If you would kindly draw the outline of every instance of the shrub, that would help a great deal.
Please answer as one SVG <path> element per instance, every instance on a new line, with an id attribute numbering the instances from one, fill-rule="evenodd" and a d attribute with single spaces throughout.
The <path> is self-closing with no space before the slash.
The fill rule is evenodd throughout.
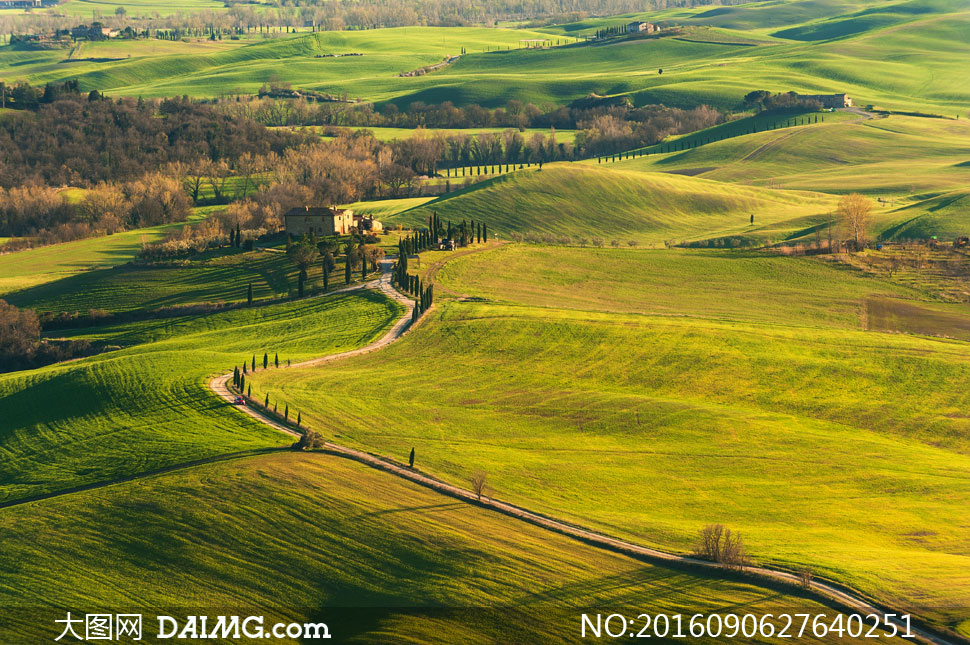
<path id="1" fill-rule="evenodd" d="M 318 433 L 308 429 L 299 439 L 294 446 L 296 449 L 305 451 L 318 450 L 325 448 L 325 439 Z"/>

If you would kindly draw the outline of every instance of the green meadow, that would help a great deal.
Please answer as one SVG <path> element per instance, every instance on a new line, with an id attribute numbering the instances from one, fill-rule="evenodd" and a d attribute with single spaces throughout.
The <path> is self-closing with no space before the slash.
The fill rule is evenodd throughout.
<path id="1" fill-rule="evenodd" d="M 924 118 L 897 115 L 869 119 L 847 115 L 824 114 L 825 122 L 728 138 L 680 152 L 650 155 L 608 164 L 610 169 L 677 172 L 693 171 L 696 176 L 720 181 L 801 190 L 813 190 L 833 193 L 862 192 L 874 196 L 915 199 L 965 187 L 970 153 L 966 142 L 970 134 L 970 121 Z M 584 164 L 595 164 L 597 160 L 586 160 Z"/>
<path id="2" fill-rule="evenodd" d="M 492 234 L 503 236 L 515 232 L 604 239 L 658 245 L 665 241 L 726 236 L 761 237 L 780 235 L 827 219 L 836 202 L 832 197 L 818 193 L 770 190 L 672 174 L 617 171 L 612 163 L 598 165 L 560 163 L 514 172 L 450 194 L 389 218 L 389 222 L 421 226 L 434 211 L 443 221 L 469 219 L 486 223 Z"/>
<path id="3" fill-rule="evenodd" d="M 963 501 L 970 492 L 970 445 L 967 441 L 968 350 L 964 342 L 864 331 L 864 297 L 915 297 L 903 287 L 811 259 L 708 252 L 564 249 L 515 245 L 455 260 L 439 271 L 440 291 L 465 297 L 439 303 L 421 327 L 382 352 L 320 368 L 257 374 L 253 391 L 295 401 L 310 422 L 338 441 L 403 459 L 414 446 L 419 466 L 450 481 L 464 483 L 474 470 L 485 470 L 498 497 L 648 544 L 688 553 L 701 526 L 718 521 L 743 532 L 751 556 L 761 563 L 812 570 L 941 625 L 955 626 L 970 617 L 970 544 L 963 526 Z M 369 383 L 364 394 L 354 384 Z"/>
<path id="4" fill-rule="evenodd" d="M 607 24 L 597 21 L 561 26 L 548 30 L 416 27 L 293 35 L 239 46 L 186 43 L 183 53 L 152 54 L 152 41 L 119 44 L 119 55 L 100 57 L 89 54 L 75 61 L 64 61 L 67 52 L 29 52 L 0 47 L 0 75 L 9 80 L 25 79 L 38 83 L 77 77 L 84 88 L 140 96 L 250 94 L 274 78 L 319 91 L 405 106 L 414 101 L 503 105 L 512 98 L 537 103 L 565 103 L 592 94 L 629 96 L 635 104 L 655 103 L 691 107 L 704 103 L 727 109 L 737 108 L 743 95 L 754 89 L 811 93 L 849 92 L 858 105 L 876 104 L 887 108 L 959 115 L 970 99 L 967 68 L 961 62 L 969 50 L 964 36 L 969 18 L 964 7 L 950 3 L 881 3 L 869 7 L 853 2 L 803 2 L 795 3 L 761 3 L 686 12 L 674 10 L 640 18 L 708 26 L 716 29 L 689 29 L 680 35 L 600 44 L 564 44 L 566 40 Z M 401 78 L 398 74 L 443 60 L 464 48 L 469 52 L 449 67 L 421 77 Z M 558 37 L 560 46 L 547 49 L 521 49 L 519 41 Z M 361 57 L 315 58 L 326 53 L 363 53 Z M 630 16 L 609 19 L 614 26 Z"/>
<path id="5" fill-rule="evenodd" d="M 273 622 L 325 621 L 337 642 L 573 642 L 579 634 L 581 613 L 628 607 L 635 613 L 733 613 L 834 612 L 814 602 L 737 581 L 654 566 L 613 554 L 448 497 L 360 465 L 324 454 L 278 453 L 202 466 L 4 510 L 0 515 L 6 555 L 0 566 L 4 581 L 0 597 L 7 614 L 0 639 L 52 639 L 49 611 L 36 610 L 29 599 L 42 598 L 51 607 L 115 606 L 150 612 L 244 610 L 255 608 Z"/>
<path id="6" fill-rule="evenodd" d="M 103 237 L 91 238 L 5 254 L 0 254 L 0 298 L 8 293 L 80 274 L 89 271 L 103 269 L 126 263 L 134 259 L 143 244 L 160 240 L 166 233 L 184 226 L 185 222 L 132 230 Z M 207 209 L 199 208 L 189 222 L 202 218 Z"/>
<path id="7" fill-rule="evenodd" d="M 401 306 L 369 290 L 218 313 L 111 325 L 72 332 L 71 337 L 98 342 L 117 349 L 86 359 L 0 375 L 0 397 L 5 402 L 0 428 L 0 502 L 149 471 L 177 463 L 238 451 L 289 444 L 286 436 L 238 413 L 208 391 L 208 377 L 230 371 L 257 353 L 260 365 L 264 351 L 285 361 L 295 361 L 360 347 L 378 337 L 401 314 Z"/>
<path id="8" fill-rule="evenodd" d="M 40 312 L 81 311 L 96 309 L 117 312 L 210 302 L 239 302 L 247 300 L 249 284 L 253 286 L 254 298 L 259 299 L 287 296 L 296 291 L 298 270 L 282 252 L 263 250 L 248 252 L 235 250 L 203 253 L 190 260 L 168 264 L 142 266 L 130 264 L 82 272 L 75 275 L 7 294 L 6 299 L 17 306 L 32 308 Z M 317 268 L 306 287 L 311 288 L 322 287 L 321 269 Z M 339 277 L 343 285 L 342 270 Z"/>
<path id="9" fill-rule="evenodd" d="M 472 52 L 519 47 L 519 41 L 544 36 L 536 32 L 504 29 L 407 27 L 360 31 L 326 32 L 277 37 L 260 42 L 238 41 L 176 43 L 178 49 L 173 50 L 171 43 L 151 40 L 117 41 L 94 46 L 86 45 L 80 58 L 67 60 L 67 50 L 35 52 L 0 46 L 0 74 L 9 81 L 23 79 L 38 83 L 77 78 L 84 89 L 97 89 L 113 94 L 148 96 L 254 94 L 263 85 L 275 80 L 287 81 L 294 85 L 337 94 L 347 93 L 352 97 L 373 98 L 376 86 L 407 87 L 428 77 L 401 78 L 397 75 L 440 62 L 447 56 L 458 54 L 463 47 Z M 358 53 L 362 56 L 324 58 L 326 54 Z"/>
<path id="10" fill-rule="evenodd" d="M 183 14 L 200 11 L 220 12 L 225 10 L 225 4 L 212 0 L 121 0 L 116 1 L 104 0 L 69 0 L 57 6 L 60 11 L 69 15 L 90 18 L 99 15 L 107 17 L 114 16 L 118 7 L 122 7 L 129 17 L 147 17 L 155 15 L 166 16 L 179 13 Z"/>
<path id="11" fill-rule="evenodd" d="M 359 128 L 348 128 L 352 130 L 366 130 L 372 133 L 378 139 L 384 141 L 390 141 L 408 139 L 422 132 L 428 137 L 436 133 L 441 133 L 447 136 L 489 134 L 501 134 L 511 128 L 477 128 L 455 129 L 419 129 L 384 127 L 361 127 Z M 576 130 L 555 130 L 554 134 L 558 143 L 573 143 L 575 140 Z M 520 134 L 527 140 L 535 134 L 547 137 L 552 131 L 541 129 L 524 129 Z"/>

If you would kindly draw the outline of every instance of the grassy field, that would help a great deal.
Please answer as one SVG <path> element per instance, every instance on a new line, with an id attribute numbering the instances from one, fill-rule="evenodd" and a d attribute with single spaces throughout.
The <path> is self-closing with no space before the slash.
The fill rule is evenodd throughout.
<path id="1" fill-rule="evenodd" d="M 237 302 L 246 301 L 250 282 L 256 299 L 285 296 L 296 290 L 298 270 L 283 253 L 266 251 L 240 252 L 203 254 L 185 262 L 159 266 L 124 265 L 100 270 L 91 270 L 16 292 L 8 293 L 6 297 L 11 304 L 44 312 L 76 311 L 85 312 L 89 309 L 102 309 L 115 312 L 208 302 Z M 308 284 L 308 289 L 322 286 L 321 270 L 317 268 Z M 344 281 L 340 271 L 340 285 Z"/>
<path id="2" fill-rule="evenodd" d="M 123 348 L 76 362 L 0 375 L 0 396 L 6 404 L 0 423 L 0 500 L 10 500 L 159 468 L 167 465 L 239 450 L 287 444 L 287 437 L 239 414 L 212 394 L 204 383 L 208 376 L 226 371 L 257 354 L 279 354 L 281 361 L 303 359 L 362 346 L 378 336 L 399 314 L 401 306 L 370 291 L 225 312 L 115 325 L 73 332 L 72 336 Z"/>
<path id="3" fill-rule="evenodd" d="M 184 226 L 185 221 L 173 224 L 133 230 L 104 237 L 92 238 L 0 255 L 0 297 L 7 293 L 27 289 L 34 286 L 77 275 L 87 271 L 102 269 L 126 263 L 135 258 L 143 243 L 158 241 L 168 232 Z M 198 209 L 189 222 L 205 217 L 206 208 Z"/>
<path id="4" fill-rule="evenodd" d="M 153 40 L 115 41 L 85 50 L 80 59 L 64 61 L 67 51 L 30 52 L 0 46 L 0 74 L 9 81 L 26 79 L 39 83 L 77 77 L 84 89 L 95 88 L 113 94 L 152 96 L 190 95 L 195 96 L 215 96 L 238 93 L 253 94 L 263 85 L 277 78 L 297 86 L 373 99 L 377 87 L 399 91 L 416 83 L 427 84 L 426 77 L 398 78 L 398 74 L 439 62 L 447 56 L 458 54 L 463 46 L 471 53 L 518 46 L 520 40 L 543 37 L 540 33 L 524 30 L 408 27 L 376 30 L 300 34 L 258 42 L 235 41 L 178 43 L 179 49 L 173 51 L 171 44 Z M 319 56 L 357 52 L 364 56 L 325 58 Z"/>
<path id="5" fill-rule="evenodd" d="M 6 642 L 51 640 L 52 619 L 26 600 L 42 597 L 53 606 L 126 608 L 131 610 L 214 613 L 217 608 L 244 615 L 253 607 L 273 621 L 326 621 L 336 642 L 573 642 L 579 629 L 579 615 L 601 607 L 659 613 L 781 613 L 787 611 L 833 612 L 813 602 L 749 585 L 642 564 L 461 502 L 342 459 L 318 454 L 283 453 L 203 466 L 99 490 L 0 511 L 0 529 L 5 534 L 0 604 L 7 611 L 0 637 Z"/>
<path id="6" fill-rule="evenodd" d="M 309 419 L 340 441 L 402 458 L 415 446 L 419 464 L 448 480 L 462 482 L 476 469 L 486 470 L 499 496 L 614 533 L 680 551 L 688 551 L 699 526 L 716 521 L 741 530 L 755 559 L 830 575 L 881 600 L 950 626 L 970 618 L 970 544 L 963 526 L 961 501 L 970 493 L 970 444 L 966 439 L 967 346 L 960 342 L 866 331 L 862 317 L 867 295 L 908 296 L 904 288 L 811 260 L 660 251 L 601 251 L 513 247 L 453 261 L 440 275 L 442 289 L 489 301 L 441 302 L 420 329 L 385 351 L 322 369 L 256 375 L 254 390 L 296 401 Z M 374 395 L 350 396 L 360 382 L 369 383 Z"/>
<path id="7" fill-rule="evenodd" d="M 487 223 L 490 231 L 501 236 L 516 232 L 619 240 L 623 245 L 632 240 L 645 244 L 662 244 L 664 240 L 675 240 L 729 236 L 756 238 L 772 237 L 820 221 L 834 208 L 835 201 L 827 195 L 762 189 L 670 174 L 648 174 L 616 171 L 610 163 L 596 168 L 574 164 L 546 165 L 543 170 L 522 170 L 454 193 L 387 219 L 393 223 L 421 225 L 433 210 L 444 220 L 470 219 Z M 749 224 L 752 213 L 756 224 Z"/>
<path id="8" fill-rule="evenodd" d="M 959 4 L 937 2 L 917 4 L 884 2 L 874 5 L 814 0 L 794 3 L 755 3 L 729 8 L 674 10 L 643 18 L 718 27 L 714 30 L 690 30 L 678 37 L 535 49 L 517 49 L 520 40 L 579 36 L 606 23 L 592 21 L 545 30 L 416 27 L 297 35 L 237 47 L 188 42 L 183 54 L 152 55 L 150 42 L 124 43 L 118 55 L 61 62 L 67 52 L 26 52 L 0 47 L 0 74 L 9 81 L 27 79 L 37 83 L 77 77 L 84 89 L 96 88 L 113 94 L 218 96 L 227 93 L 251 93 L 275 76 L 296 86 L 405 106 L 414 101 L 503 105 L 510 99 L 562 104 L 588 95 L 628 95 L 636 104 L 657 103 L 679 106 L 709 104 L 732 110 L 751 89 L 810 93 L 848 92 L 859 105 L 876 104 L 886 107 L 958 115 L 970 100 L 968 72 L 960 62 L 969 51 L 964 37 L 970 17 Z M 463 48 L 470 52 L 451 66 L 424 76 L 402 79 L 398 74 L 437 62 Z M 359 52 L 362 57 L 315 58 L 321 54 Z M 628 16 L 609 18 L 610 24 L 621 24 Z"/>
<path id="9" fill-rule="evenodd" d="M 372 132 L 377 139 L 384 141 L 389 141 L 407 139 L 413 137 L 420 131 L 428 135 L 437 132 L 447 135 L 477 135 L 483 133 L 500 134 L 512 128 L 486 128 L 448 129 L 431 129 L 423 130 L 407 128 L 379 127 L 360 128 L 347 128 L 351 130 L 366 130 Z M 563 143 L 573 143 L 575 140 L 576 130 L 555 130 L 556 142 Z M 546 136 L 550 134 L 550 130 L 540 129 L 526 129 L 520 133 L 527 140 L 535 134 Z"/>
<path id="10" fill-rule="evenodd" d="M 608 164 L 609 169 L 655 171 L 698 171 L 701 177 L 723 181 L 795 189 L 842 193 L 854 191 L 876 196 L 912 199 L 924 194 L 957 189 L 965 185 L 966 168 L 962 164 L 968 161 L 967 138 L 970 134 L 970 122 L 894 115 L 886 118 L 865 119 L 848 115 L 824 115 L 827 121 L 822 123 L 734 137 L 681 152 L 641 157 Z"/>

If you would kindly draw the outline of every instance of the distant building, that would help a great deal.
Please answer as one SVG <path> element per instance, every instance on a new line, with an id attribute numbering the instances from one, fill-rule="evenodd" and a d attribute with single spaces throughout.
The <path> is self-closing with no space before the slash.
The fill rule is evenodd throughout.
<path id="1" fill-rule="evenodd" d="M 635 21 L 627 24 L 627 33 L 646 33 L 648 34 L 656 32 L 656 27 L 653 23 L 639 21 Z"/>
<path id="2" fill-rule="evenodd" d="M 294 208 L 284 214 L 284 223 L 286 232 L 293 235 L 314 234 L 321 236 L 328 235 L 347 235 L 354 225 L 353 211 L 349 209 L 337 209 L 313 207 Z"/>
<path id="3" fill-rule="evenodd" d="M 0 0 L 0 9 L 15 8 L 33 8 L 42 6 L 41 0 Z"/>
<path id="4" fill-rule="evenodd" d="M 818 95 L 798 95 L 802 99 L 819 101 L 824 108 L 837 108 L 852 107 L 853 103 L 851 99 L 848 95 L 844 94 Z"/>
<path id="5" fill-rule="evenodd" d="M 382 230 L 382 223 L 374 218 L 361 215 L 353 215 L 354 225 L 358 230 L 360 232 L 380 233 Z"/>

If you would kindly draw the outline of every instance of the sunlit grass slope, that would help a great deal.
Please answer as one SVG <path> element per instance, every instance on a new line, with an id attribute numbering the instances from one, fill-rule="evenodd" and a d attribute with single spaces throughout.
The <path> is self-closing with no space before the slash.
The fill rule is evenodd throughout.
<path id="1" fill-rule="evenodd" d="M 154 266 L 125 265 L 106 269 L 88 271 L 9 294 L 5 297 L 11 304 L 43 311 L 78 311 L 85 313 L 90 309 L 102 309 L 113 312 L 207 302 L 238 302 L 247 300 L 249 283 L 253 284 L 254 297 L 258 299 L 286 295 L 297 286 L 297 270 L 283 253 L 265 251 L 241 252 L 203 256 L 181 264 Z M 321 270 L 317 267 L 308 286 L 321 286 Z"/>
<path id="2" fill-rule="evenodd" d="M 186 225 L 182 222 L 173 224 L 135 230 L 104 237 L 86 239 L 0 255 L 0 298 L 5 293 L 27 288 L 94 269 L 101 269 L 126 263 L 133 259 L 144 242 L 156 242 L 165 232 Z"/>
<path id="3" fill-rule="evenodd" d="M 731 612 L 755 614 L 827 610 L 813 602 L 748 585 L 644 564 L 452 499 L 352 462 L 319 454 L 286 453 L 207 465 L 95 491 L 0 511 L 5 550 L 0 558 L 0 605 L 7 614 L 0 635 L 4 642 L 41 642 L 57 624 L 16 608 L 35 605 L 37 599 L 58 607 L 175 613 L 265 615 L 268 626 L 277 621 L 326 621 L 335 642 L 483 643 L 488 642 L 575 642 L 581 612 L 632 607 L 638 612 L 677 614 Z"/>
<path id="4" fill-rule="evenodd" d="M 257 375 L 255 390 L 293 400 L 337 440 L 404 458 L 413 445 L 422 464 L 440 476 L 460 483 L 476 469 L 486 470 L 500 496 L 663 547 L 688 551 L 699 527 L 716 520 L 743 531 L 753 558 L 831 575 L 878 598 L 946 625 L 970 617 L 970 542 L 962 528 L 962 503 L 970 492 L 970 429 L 966 417 L 970 349 L 965 343 L 863 331 L 862 321 L 852 325 L 852 310 L 866 293 L 899 293 L 894 286 L 815 265 L 813 260 L 784 258 L 761 262 L 741 255 L 737 266 L 703 258 L 684 276 L 687 254 L 660 251 L 592 252 L 527 248 L 494 251 L 497 271 L 485 275 L 477 257 L 458 260 L 442 274 L 442 289 L 519 303 L 545 289 L 542 306 L 441 301 L 423 326 L 384 352 L 318 369 Z M 361 382 L 368 382 L 374 395 L 350 396 Z M 559 292 L 569 310 L 553 308 Z M 635 276 L 649 274 L 638 293 Z M 615 291 L 606 276 L 618 275 Z M 696 293 L 679 298 L 689 284 Z M 672 269 L 659 268 L 668 256 Z"/>
<path id="5" fill-rule="evenodd" d="M 63 62 L 67 51 L 24 52 L 9 48 L 0 48 L 0 73 L 10 80 L 24 78 L 39 83 L 76 77 L 85 89 L 94 88 L 114 94 L 149 96 L 168 96 L 186 94 L 194 96 L 217 96 L 228 93 L 254 94 L 262 85 L 276 79 L 327 92 L 372 98 L 378 93 L 389 91 L 399 93 L 416 84 L 429 84 L 419 78 L 399 78 L 398 74 L 439 62 L 446 56 L 459 54 L 463 46 L 470 52 L 518 46 L 521 39 L 540 38 L 543 34 L 526 30 L 406 27 L 402 28 L 303 34 L 235 46 L 228 44 L 183 43 L 184 47 L 175 50 L 151 40 L 110 44 L 100 51 L 94 47 L 74 61 Z M 329 54 L 363 54 L 350 57 L 324 57 Z"/>
<path id="6" fill-rule="evenodd" d="M 919 295 L 913 290 L 876 280 L 858 271 L 824 263 L 753 253 L 688 250 L 651 251 L 547 247 L 512 244 L 487 253 L 476 254 L 446 264 L 437 272 L 437 279 L 443 287 L 469 297 L 533 307 L 565 308 L 606 312 L 686 316 L 806 327 L 819 326 L 861 329 L 862 299 L 872 296 L 914 298 Z M 757 302 L 772 302 L 770 307 L 752 306 Z"/>
<path id="7" fill-rule="evenodd" d="M 848 92 L 859 103 L 956 115 L 970 102 L 968 71 L 962 62 L 970 52 L 965 36 L 970 15 L 965 2 L 866 3 L 809 0 L 798 2 L 752 3 L 740 6 L 667 11 L 644 19 L 716 27 L 677 36 L 620 43 L 554 47 L 548 50 L 518 49 L 520 41 L 545 38 L 565 40 L 602 26 L 625 24 L 630 15 L 546 30 L 415 27 L 296 35 L 238 47 L 199 52 L 200 43 L 187 43 L 183 53 L 152 54 L 152 42 L 124 46 L 129 51 L 105 58 L 84 54 L 76 62 L 61 62 L 67 52 L 26 52 L 0 47 L 0 74 L 9 81 L 27 79 L 37 83 L 77 77 L 84 88 L 141 96 L 250 94 L 274 77 L 300 87 L 407 106 L 410 102 L 503 105 L 510 99 L 561 104 L 589 95 L 629 95 L 634 102 L 689 106 L 705 103 L 733 110 L 748 91 Z M 469 52 L 453 65 L 422 77 L 402 78 L 397 75 L 459 53 L 463 47 Z M 360 57 L 316 58 L 327 53 L 363 53 Z"/>
<path id="8" fill-rule="evenodd" d="M 231 370 L 256 354 L 280 355 L 281 361 L 305 359 L 364 345 L 379 335 L 400 314 L 401 306 L 370 291 L 208 315 L 140 322 L 82 331 L 78 336 L 127 348 L 82 360 L 29 371 L 0 375 L 0 398 L 4 402 L 0 421 L 0 500 L 15 499 L 158 468 L 166 465 L 239 450 L 286 444 L 287 437 L 236 412 L 208 390 L 206 377 Z"/>
<path id="9" fill-rule="evenodd" d="M 607 239 L 618 238 L 625 243 L 629 240 L 657 244 L 665 240 L 750 234 L 757 229 L 750 225 L 750 216 L 754 213 L 756 226 L 801 227 L 832 209 L 836 201 L 827 195 L 761 189 L 669 174 L 646 174 L 573 164 L 559 164 L 539 170 L 519 171 L 405 212 L 390 221 L 421 225 L 433 210 L 444 220 L 455 222 L 465 219 L 486 222 L 493 233 L 504 235 L 512 231 Z"/>
<path id="10" fill-rule="evenodd" d="M 670 171 L 699 170 L 704 178 L 793 189 L 842 193 L 855 191 L 877 196 L 909 197 L 931 191 L 952 190 L 966 184 L 970 159 L 970 123 L 964 120 L 951 120 L 898 116 L 870 119 L 834 120 L 827 114 L 828 122 L 734 137 L 681 152 L 649 156 L 608 164 L 607 168 L 623 170 Z"/>

